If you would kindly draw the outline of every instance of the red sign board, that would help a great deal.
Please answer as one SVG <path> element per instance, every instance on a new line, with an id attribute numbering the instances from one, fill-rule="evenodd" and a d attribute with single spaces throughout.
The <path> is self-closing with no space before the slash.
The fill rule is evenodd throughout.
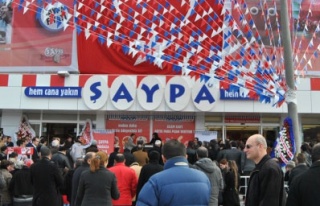
<path id="1" fill-rule="evenodd" d="M 142 140 L 146 143 L 150 141 L 149 137 L 150 133 L 150 123 L 149 116 L 124 115 L 116 115 L 114 116 L 109 116 L 106 122 L 106 129 L 115 131 L 115 144 L 118 144 L 121 149 L 123 149 L 125 144 L 129 137 L 131 133 L 135 133 L 135 138 L 134 140 L 135 144 L 138 140 Z"/>
<path id="2" fill-rule="evenodd" d="M 195 121 L 194 116 L 182 116 L 176 115 L 178 116 L 155 116 L 154 120 L 153 121 L 153 126 L 154 132 L 157 132 L 159 136 L 163 141 L 167 141 L 171 139 L 177 139 L 186 145 L 187 145 L 188 141 L 189 141 L 194 139 Z"/>
<path id="3" fill-rule="evenodd" d="M 93 132 L 94 140 L 98 141 L 97 142 L 97 145 L 98 149 L 105 152 L 109 154 L 113 152 L 114 150 L 114 138 L 115 134 L 113 133 L 108 132 L 104 131 L 95 131 Z"/>

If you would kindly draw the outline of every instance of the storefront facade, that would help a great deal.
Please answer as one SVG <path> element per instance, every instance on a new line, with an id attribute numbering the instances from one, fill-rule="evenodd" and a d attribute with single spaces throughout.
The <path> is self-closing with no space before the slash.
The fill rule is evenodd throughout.
<path id="1" fill-rule="evenodd" d="M 22 116 L 27 116 L 36 134 L 40 136 L 71 134 L 79 134 L 87 119 L 92 120 L 94 129 L 118 129 L 130 133 L 136 131 L 137 135 L 142 131 L 138 124 L 121 124 L 133 128 L 126 130 L 118 125 L 118 128 L 110 128 L 113 120 L 143 119 L 144 135 L 148 139 L 154 131 L 159 131 L 163 136 L 192 135 L 197 131 L 216 131 L 215 138 L 245 139 L 251 134 L 260 132 L 272 140 L 276 137 L 283 120 L 287 115 L 287 107 L 285 103 L 279 108 L 273 107 L 271 103 L 266 104 L 244 98 L 240 92 L 219 90 L 219 86 L 205 84 L 199 80 L 195 80 L 187 76 L 127 75 L 116 76 L 112 75 L 84 75 L 72 74 L 68 76 L 64 76 L 45 74 L 0 74 L 0 93 L 2 97 L 0 102 L 1 114 L 0 123 L 6 135 L 14 136 Z M 318 104 L 320 100 L 318 79 L 303 78 L 298 88 L 297 95 L 299 121 L 302 126 L 301 137 L 307 140 L 313 140 L 317 138 L 318 129 L 320 124 L 318 122 L 320 111 Z M 166 121 L 165 126 L 158 126 L 160 121 Z"/>

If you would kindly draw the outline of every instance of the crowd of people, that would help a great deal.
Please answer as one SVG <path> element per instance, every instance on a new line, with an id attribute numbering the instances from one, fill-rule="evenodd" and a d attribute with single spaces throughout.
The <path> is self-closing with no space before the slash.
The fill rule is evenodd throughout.
<path id="1" fill-rule="evenodd" d="M 109 155 L 103 151 L 99 151 L 94 140 L 90 147 L 84 148 L 79 137 L 73 139 L 70 135 L 63 141 L 56 137 L 49 142 L 44 138 L 35 137 L 29 140 L 23 138 L 18 140 L 15 144 L 22 149 L 29 147 L 34 151 L 29 157 L 15 152 L 8 153 L 8 149 L 13 145 L 10 137 L 3 136 L 0 143 L 0 158 L 1 162 L 0 179 L 1 206 L 56 206 L 123 205 L 153 206 L 160 205 L 198 205 L 221 206 L 240 206 L 241 201 L 239 195 L 242 182 L 240 176 L 251 176 L 242 200 L 246 206 L 266 205 L 271 206 L 286 206 L 318 205 L 317 189 L 320 185 L 320 144 L 312 145 L 305 143 L 301 146 L 293 161 L 288 162 L 283 171 L 279 165 L 276 159 L 269 157 L 266 138 L 259 134 L 252 135 L 244 142 L 234 141 L 218 142 L 214 139 L 208 143 L 199 141 L 197 137 L 186 146 L 178 140 L 170 140 L 163 142 L 156 132 L 147 144 L 143 141 L 128 141 L 123 151 L 116 145 L 113 152 Z M 133 133 L 130 137 L 135 138 Z"/>

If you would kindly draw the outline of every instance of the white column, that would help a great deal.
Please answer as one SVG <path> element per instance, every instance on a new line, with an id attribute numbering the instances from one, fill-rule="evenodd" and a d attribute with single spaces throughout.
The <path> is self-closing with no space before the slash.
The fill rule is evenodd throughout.
<path id="1" fill-rule="evenodd" d="M 206 130 L 205 125 L 205 113 L 203 112 L 197 112 L 195 118 L 195 130 L 198 131 L 202 131 Z"/>
<path id="2" fill-rule="evenodd" d="M 100 112 L 96 114 L 96 129 L 106 129 L 106 121 L 105 112 Z"/>

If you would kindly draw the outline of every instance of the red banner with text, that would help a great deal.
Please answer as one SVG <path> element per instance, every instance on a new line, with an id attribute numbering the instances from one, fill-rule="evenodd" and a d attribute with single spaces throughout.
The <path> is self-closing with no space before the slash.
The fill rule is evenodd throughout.
<path id="1" fill-rule="evenodd" d="M 130 134 L 134 133 L 135 135 L 134 143 L 137 143 L 138 140 L 143 140 L 145 144 L 146 143 L 150 141 L 149 137 L 150 133 L 150 121 L 149 116 L 126 115 L 125 115 L 109 115 L 106 121 L 106 129 L 115 131 L 115 145 L 117 145 L 118 144 L 121 149 L 122 150 L 130 135 Z"/>
<path id="2" fill-rule="evenodd" d="M 186 115 L 188 116 L 182 115 L 175 115 L 171 116 L 163 115 L 158 115 L 160 116 L 155 116 L 153 120 L 153 126 L 154 132 L 157 132 L 159 136 L 163 141 L 167 141 L 171 139 L 177 139 L 181 142 L 187 146 L 188 141 L 193 140 L 194 138 L 195 123 L 195 119 L 193 115 Z"/>

